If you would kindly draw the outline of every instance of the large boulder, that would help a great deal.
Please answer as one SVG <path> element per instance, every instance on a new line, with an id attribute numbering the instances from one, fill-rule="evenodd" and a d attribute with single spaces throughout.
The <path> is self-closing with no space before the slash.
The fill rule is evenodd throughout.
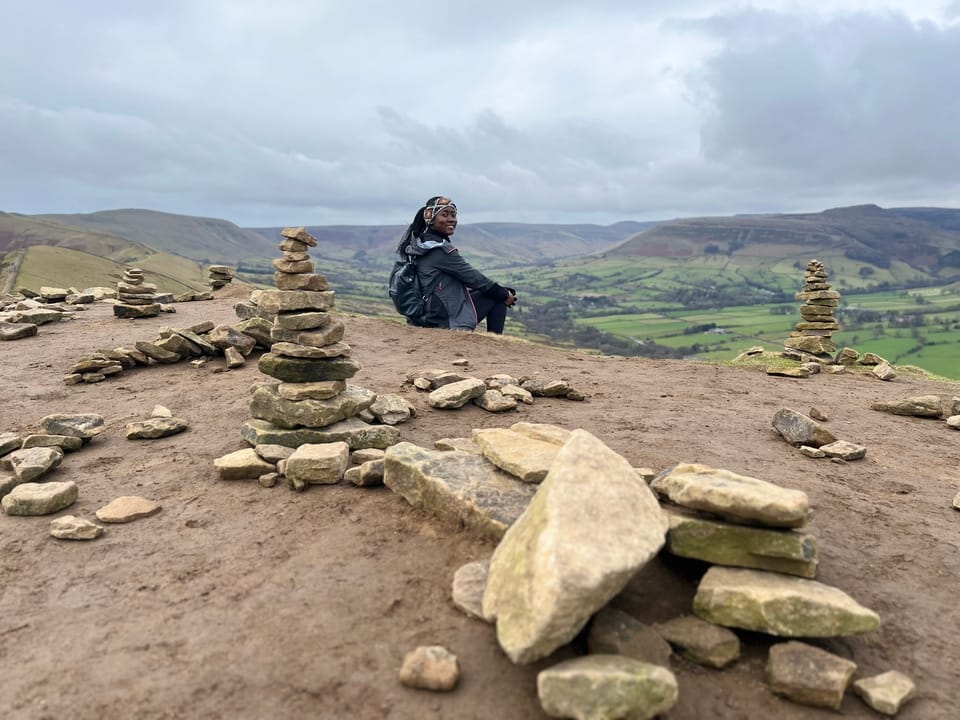
<path id="1" fill-rule="evenodd" d="M 575 430 L 557 455 L 552 466 L 526 511 L 508 530 L 492 557 L 483 604 L 484 616 L 496 618 L 498 642 L 513 662 L 528 663 L 544 657 L 569 641 L 583 628 L 592 615 L 623 589 L 628 580 L 656 554 L 664 543 L 668 521 L 652 492 L 639 479 L 630 463 L 585 430 Z"/>

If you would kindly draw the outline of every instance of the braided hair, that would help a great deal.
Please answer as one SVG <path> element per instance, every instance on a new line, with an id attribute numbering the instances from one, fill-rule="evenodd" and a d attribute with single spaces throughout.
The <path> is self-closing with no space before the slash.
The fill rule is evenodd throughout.
<path id="1" fill-rule="evenodd" d="M 417 211 L 412 221 L 404 233 L 397 247 L 396 253 L 403 257 L 407 248 L 414 238 L 420 238 L 429 227 L 438 210 L 447 207 L 451 207 L 456 211 L 456 206 L 451 199 L 444 196 L 434 196 L 427 200 L 424 206 Z"/>

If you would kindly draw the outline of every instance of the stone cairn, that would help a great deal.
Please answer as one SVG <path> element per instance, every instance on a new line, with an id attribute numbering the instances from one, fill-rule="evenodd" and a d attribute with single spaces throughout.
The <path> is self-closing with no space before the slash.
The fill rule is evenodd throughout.
<path id="1" fill-rule="evenodd" d="M 142 269 L 128 266 L 124 271 L 123 277 L 117 284 L 117 302 L 113 308 L 115 316 L 122 318 L 137 318 L 157 316 L 162 311 L 156 295 L 157 286 L 151 283 L 145 283 Z"/>
<path id="2" fill-rule="evenodd" d="M 208 267 L 208 282 L 213 290 L 219 289 L 231 283 L 235 275 L 235 269 L 225 265 L 212 265 Z"/>
<path id="3" fill-rule="evenodd" d="M 805 304 L 799 309 L 803 320 L 796 324 L 794 332 L 785 341 L 785 348 L 803 352 L 818 356 L 829 356 L 838 349 L 832 338 L 832 333 L 840 328 L 834 316 L 835 310 L 839 306 L 840 292 L 831 289 L 827 279 L 828 275 L 822 262 L 814 259 L 807 264 L 805 272 L 805 284 L 803 290 L 795 296 L 797 300 L 802 300 Z"/>
<path id="4" fill-rule="evenodd" d="M 334 312 L 334 292 L 323 275 L 314 273 L 314 264 L 308 254 L 308 248 L 318 245 L 316 240 L 303 227 L 282 229 L 283 241 L 278 245 L 284 257 L 274 260 L 276 290 L 254 291 L 252 301 L 260 318 L 272 317 L 271 350 L 260 357 L 259 370 L 279 382 L 258 383 L 254 388 L 250 407 L 253 419 L 243 425 L 241 435 L 251 446 L 278 445 L 294 448 L 307 444 L 344 442 L 353 450 L 365 448 L 384 448 L 396 443 L 400 435 L 395 427 L 369 424 L 357 416 L 372 405 L 377 396 L 373 391 L 345 383 L 360 370 L 359 364 L 350 357 L 351 349 L 343 340 L 345 325 Z M 305 484 L 291 485 L 301 491 Z"/>

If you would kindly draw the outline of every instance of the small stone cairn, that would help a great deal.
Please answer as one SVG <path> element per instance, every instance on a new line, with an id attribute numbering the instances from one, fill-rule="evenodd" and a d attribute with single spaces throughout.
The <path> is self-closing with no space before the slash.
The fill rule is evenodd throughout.
<path id="1" fill-rule="evenodd" d="M 208 280 L 211 287 L 214 290 L 220 289 L 231 283 L 235 275 L 235 269 L 229 266 L 223 265 L 212 265 L 208 267 Z"/>
<path id="2" fill-rule="evenodd" d="M 838 348 L 831 338 L 834 331 L 840 328 L 833 314 L 839 303 L 840 295 L 838 291 L 830 289 L 824 264 L 820 260 L 813 259 L 807 264 L 805 272 L 805 284 L 802 292 L 796 294 L 795 299 L 805 301 L 800 311 L 803 320 L 795 325 L 795 330 L 785 341 L 785 348 L 801 351 L 820 357 L 831 355 Z"/>
<path id="3" fill-rule="evenodd" d="M 255 384 L 250 407 L 253 419 L 243 425 L 241 435 L 251 446 L 277 445 L 293 448 L 331 443 L 345 444 L 349 449 L 386 448 L 399 440 L 398 429 L 385 425 L 370 425 L 358 416 L 378 399 L 373 391 L 345 383 L 360 370 L 359 364 L 350 357 L 351 347 L 342 341 L 345 325 L 333 311 L 335 294 L 323 275 L 316 274 L 307 250 L 318 243 L 303 227 L 283 229 L 280 247 L 284 257 L 274 260 L 276 290 L 255 291 L 254 299 L 260 320 L 272 316 L 272 349 L 259 358 L 259 371 L 279 381 Z M 313 482 L 291 483 L 291 473 L 287 472 L 288 485 L 300 491 Z M 216 461 L 223 477 L 230 455 Z M 250 450 L 240 450 L 239 454 L 250 454 Z"/>
<path id="4" fill-rule="evenodd" d="M 156 297 L 157 286 L 151 283 L 145 283 L 142 269 L 128 266 L 124 271 L 123 277 L 117 284 L 117 302 L 114 306 L 114 313 L 117 318 L 131 318 L 154 317 L 160 313 L 161 307 Z"/>

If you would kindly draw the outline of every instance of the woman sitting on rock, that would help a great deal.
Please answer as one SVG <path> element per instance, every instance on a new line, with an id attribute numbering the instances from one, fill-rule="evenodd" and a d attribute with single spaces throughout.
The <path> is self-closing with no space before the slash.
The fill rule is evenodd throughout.
<path id="1" fill-rule="evenodd" d="M 415 261 L 421 283 L 428 300 L 425 314 L 418 324 L 423 326 L 473 331 L 484 318 L 488 332 L 503 334 L 507 309 L 517 302 L 515 290 L 501 286 L 488 278 L 465 261 L 450 241 L 458 222 L 456 205 L 448 198 L 441 196 L 431 197 L 417 212 L 396 249 L 403 260 L 409 255 Z"/>

